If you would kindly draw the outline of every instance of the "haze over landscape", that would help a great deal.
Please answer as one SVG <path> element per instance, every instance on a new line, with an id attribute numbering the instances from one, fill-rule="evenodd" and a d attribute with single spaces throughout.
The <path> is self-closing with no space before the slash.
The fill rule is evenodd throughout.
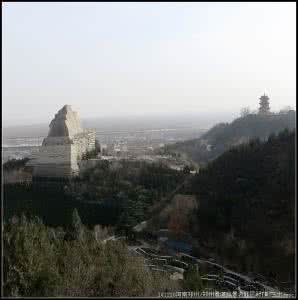
<path id="1" fill-rule="evenodd" d="M 296 186 L 296 3 L 179 3 L 93 3 L 89 2 L 49 3 L 6 3 L 2 3 L 2 88 L 2 216 L 3 270 L 1 296 L 10 297 L 191 297 L 231 297 L 235 298 L 296 297 L 296 239 L 295 230 Z"/>
<path id="2" fill-rule="evenodd" d="M 47 123 L 62 105 L 69 104 L 79 111 L 82 118 L 93 118 L 127 116 L 155 116 L 191 114 L 208 117 L 213 114 L 224 117 L 228 114 L 229 120 L 245 106 L 257 109 L 258 97 L 265 92 L 271 97 L 271 110 L 278 110 L 287 105 L 295 107 L 296 89 L 296 11 L 294 3 L 167 3 L 40 3 L 2 3 L 2 62 L 2 90 L 3 126 L 9 126 L 40 123 Z"/>

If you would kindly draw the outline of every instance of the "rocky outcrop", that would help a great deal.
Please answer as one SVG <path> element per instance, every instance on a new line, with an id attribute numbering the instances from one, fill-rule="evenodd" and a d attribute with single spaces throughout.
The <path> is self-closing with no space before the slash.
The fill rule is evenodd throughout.
<path id="1" fill-rule="evenodd" d="M 71 106 L 67 105 L 65 105 L 61 110 L 60 109 L 56 115 L 55 113 L 55 117 L 51 122 L 49 126 L 50 128 L 49 132 L 48 137 L 72 137 L 79 133 L 80 133 L 84 130 L 81 127 L 79 117 L 77 112 L 72 111 Z"/>
<path id="2" fill-rule="evenodd" d="M 78 174 L 79 170 L 78 161 L 80 161 L 83 154 L 94 149 L 95 149 L 95 130 L 91 129 L 83 129 L 81 126 L 79 117 L 77 112 L 73 111 L 69 105 L 65 105 L 62 109 L 60 109 L 51 122 L 49 126 L 50 127 L 48 135 L 43 141 L 42 145 L 37 153 L 33 154 L 32 158 L 28 165 L 34 166 L 33 175 L 35 177 L 68 177 Z"/>

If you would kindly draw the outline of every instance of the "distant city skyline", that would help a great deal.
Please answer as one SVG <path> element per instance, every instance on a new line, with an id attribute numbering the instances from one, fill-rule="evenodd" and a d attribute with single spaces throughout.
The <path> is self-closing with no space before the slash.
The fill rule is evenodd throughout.
<path id="1" fill-rule="evenodd" d="M 296 109 L 296 3 L 154 3 L 85 3 L 81 2 L 65 3 L 29 3 L 2 3 L 2 126 L 47 123 L 64 104 L 68 104 L 79 112 L 81 119 L 108 117 L 196 114 L 239 115 L 241 108 L 248 107 L 252 110 L 258 110 L 260 96 L 265 93 L 269 96 L 271 111 L 277 111 L 289 105 Z"/>

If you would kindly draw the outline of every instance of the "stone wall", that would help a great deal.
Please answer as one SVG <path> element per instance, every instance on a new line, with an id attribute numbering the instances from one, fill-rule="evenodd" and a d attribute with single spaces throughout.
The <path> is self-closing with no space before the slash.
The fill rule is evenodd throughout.
<path id="1" fill-rule="evenodd" d="M 77 159 L 79 160 L 81 159 L 83 154 L 89 151 L 91 151 L 95 149 L 95 140 L 96 134 L 95 130 L 89 129 L 87 129 L 82 132 L 83 133 L 76 134 L 73 138 L 73 143 L 77 149 L 73 151 L 76 151 Z"/>
<path id="2" fill-rule="evenodd" d="M 84 130 L 81 128 L 79 116 L 77 112 L 73 111 L 69 105 L 65 105 L 62 109 L 60 109 L 51 122 L 49 126 L 50 128 L 49 132 L 48 137 L 58 137 L 65 136 L 72 137 L 78 133 L 82 132 Z"/>
<path id="3" fill-rule="evenodd" d="M 30 164 L 34 165 L 33 176 L 46 177 L 67 177 L 78 171 L 78 167 L 72 162 L 71 155 L 71 151 L 72 145 L 68 144 L 66 145 L 58 145 L 44 146 L 40 147 L 40 150 L 36 156 L 36 159 Z"/>
<path id="4" fill-rule="evenodd" d="M 29 165 L 34 166 L 33 176 L 44 177 L 67 177 L 79 174 L 79 168 L 78 163 L 81 159 L 83 154 L 87 152 L 95 149 L 95 130 L 85 130 L 87 131 L 76 135 L 74 137 L 69 144 L 63 144 L 62 139 L 55 138 L 56 145 L 47 144 L 46 139 L 44 144 L 40 147 L 38 152 L 35 153 L 30 162 Z M 51 136 L 51 143 L 54 143 L 54 140 Z"/>

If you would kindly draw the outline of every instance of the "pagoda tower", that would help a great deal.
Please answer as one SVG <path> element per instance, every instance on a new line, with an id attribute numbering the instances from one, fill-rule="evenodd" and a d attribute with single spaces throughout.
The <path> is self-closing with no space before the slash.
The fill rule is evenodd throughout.
<path id="1" fill-rule="evenodd" d="M 261 114 L 266 114 L 270 113 L 269 101 L 269 97 L 264 93 L 264 95 L 263 95 L 258 99 L 260 100 L 259 105 L 260 103 L 259 112 Z"/>

